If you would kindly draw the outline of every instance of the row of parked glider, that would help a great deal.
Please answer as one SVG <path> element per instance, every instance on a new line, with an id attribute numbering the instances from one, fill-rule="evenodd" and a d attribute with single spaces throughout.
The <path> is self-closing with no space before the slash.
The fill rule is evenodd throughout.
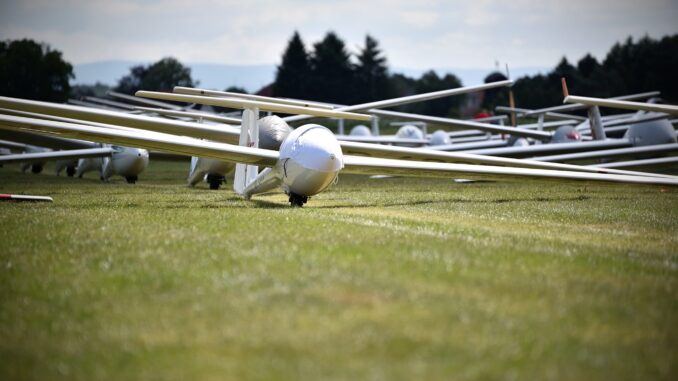
<path id="1" fill-rule="evenodd" d="M 218 189 L 228 175 L 234 174 L 233 189 L 246 198 L 278 188 L 287 193 L 291 204 L 299 206 L 334 183 L 339 173 L 491 180 L 518 179 L 631 183 L 677 186 L 678 177 L 652 172 L 657 166 L 674 165 L 678 161 L 675 122 L 678 107 L 657 103 L 658 92 L 653 92 L 606 99 L 570 96 L 563 81 L 566 104 L 537 110 L 498 106 L 497 111 L 512 114 L 469 120 L 437 117 L 386 110 L 396 106 L 513 85 L 511 80 L 476 85 L 349 106 L 180 87 L 170 92 L 138 91 L 135 96 L 109 92 L 110 99 L 91 97 L 60 104 L 5 97 L 0 97 L 0 163 L 21 162 L 23 169 L 39 173 L 47 160 L 56 160 L 57 174 L 65 170 L 69 176 L 80 176 L 89 171 L 98 171 L 102 181 L 118 174 L 133 184 L 149 163 L 149 156 L 167 154 L 191 156 L 188 184 L 193 186 L 205 180 L 212 189 Z M 403 120 L 396 135 L 378 135 L 379 120 Z M 339 135 L 319 124 L 300 124 L 310 118 L 331 118 L 339 121 Z M 355 126 L 348 135 L 343 134 L 343 120 L 357 120 L 369 124 Z M 237 115 L 217 113 L 209 106 L 242 109 Z M 633 110 L 629 113 L 601 115 L 600 107 Z M 531 118 L 536 123 L 515 124 L 516 118 Z M 427 134 L 430 125 L 447 128 Z M 587 116 L 570 113 L 587 109 Z M 570 164 L 584 160 L 586 165 Z M 176 106 L 182 102 L 192 106 Z M 201 111 L 194 105 L 204 105 Z"/>

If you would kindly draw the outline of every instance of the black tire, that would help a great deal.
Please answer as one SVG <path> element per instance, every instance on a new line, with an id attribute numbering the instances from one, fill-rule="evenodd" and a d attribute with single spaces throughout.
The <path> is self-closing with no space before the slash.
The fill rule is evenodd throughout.
<path id="1" fill-rule="evenodd" d="M 209 184 L 209 188 L 212 190 L 217 190 L 220 188 L 221 184 L 225 182 L 225 178 L 223 176 L 219 176 L 213 175 L 208 174 L 206 180 Z"/>
<path id="2" fill-rule="evenodd" d="M 289 201 L 292 207 L 302 207 L 308 200 L 308 196 L 303 196 L 292 193 L 289 196 Z"/>

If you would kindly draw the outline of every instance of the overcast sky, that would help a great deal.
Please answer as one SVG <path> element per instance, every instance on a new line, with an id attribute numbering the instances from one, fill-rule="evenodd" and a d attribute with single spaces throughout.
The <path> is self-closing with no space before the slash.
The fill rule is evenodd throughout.
<path id="1" fill-rule="evenodd" d="M 656 37 L 678 33 L 678 0 L 572 0 L 566 1 L 496 0 L 344 0 L 338 1 L 304 0 L 215 1 L 205 0 L 180 1 L 142 0 L 0 0 L 0 39 L 30 38 L 44 42 L 63 52 L 66 60 L 76 64 L 115 59 L 142 61 L 154 61 L 165 56 L 174 56 L 184 62 L 203 62 L 227 64 L 264 64 L 279 63 L 281 54 L 294 30 L 298 29 L 308 48 L 329 30 L 335 30 L 355 52 L 368 33 L 377 39 L 386 53 L 391 66 L 423 69 L 446 67 L 469 68 L 493 68 L 496 62 L 517 67 L 553 67 L 564 54 L 574 62 L 588 52 L 601 59 L 613 44 L 630 36 L 639 37 L 645 35 Z"/>

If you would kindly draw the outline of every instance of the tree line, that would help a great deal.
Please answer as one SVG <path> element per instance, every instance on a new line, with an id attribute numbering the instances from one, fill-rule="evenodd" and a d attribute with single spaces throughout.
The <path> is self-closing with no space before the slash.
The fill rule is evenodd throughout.
<path id="1" fill-rule="evenodd" d="M 645 37 L 635 41 L 630 37 L 623 42 L 617 42 L 600 62 L 588 53 L 573 65 L 564 56 L 552 71 L 548 73 L 518 78 L 513 87 L 516 104 L 526 108 L 544 108 L 562 103 L 561 78 L 566 78 L 570 93 L 579 95 L 597 97 L 608 97 L 659 90 L 662 97 L 667 103 L 678 104 L 678 34 L 657 39 Z M 508 103 L 506 94 L 500 94 L 489 107 Z"/>
<path id="2" fill-rule="evenodd" d="M 344 42 L 336 33 L 329 31 L 322 40 L 313 44 L 311 50 L 307 50 L 306 46 L 298 32 L 294 32 L 282 56 L 281 64 L 277 68 L 273 89 L 273 96 L 312 100 L 340 104 L 357 104 L 418 93 L 435 91 L 461 86 L 461 81 L 451 73 L 441 77 L 433 70 L 426 72 L 418 80 L 399 74 L 391 74 L 389 70 L 387 60 L 376 39 L 369 35 L 365 37 L 364 44 L 355 55 L 349 53 Z M 432 115 L 456 115 L 460 101 L 458 97 L 437 100 L 401 107 L 402 110 Z"/>
<path id="3" fill-rule="evenodd" d="M 361 48 L 354 54 L 349 52 L 344 41 L 335 32 L 330 32 L 308 49 L 298 32 L 294 32 L 284 51 L 271 88 L 273 96 L 313 100 L 341 104 L 354 104 L 463 86 L 459 78 L 452 74 L 441 76 L 431 69 L 417 79 L 389 71 L 387 58 L 374 37 L 367 35 Z M 518 78 L 513 88 L 517 106 L 536 109 L 562 103 L 560 77 L 566 77 L 571 94 L 605 97 L 655 90 L 661 91 L 663 99 L 678 104 L 678 34 L 657 39 L 645 37 L 635 41 L 631 37 L 613 46 L 601 62 L 588 53 L 573 65 L 565 57 L 549 73 Z M 0 42 L 0 94 L 23 98 L 62 102 L 71 97 L 86 95 L 100 95 L 107 87 L 101 84 L 70 86 L 69 81 L 74 78 L 72 65 L 64 60 L 61 53 L 45 44 L 26 39 Z M 140 89 L 160 91 L 169 91 L 175 86 L 197 86 L 198 82 L 192 79 L 190 69 L 171 56 L 151 64 L 132 67 L 129 73 L 119 80 L 113 90 L 130 94 Z M 405 111 L 437 116 L 458 116 L 463 97 L 451 97 L 400 107 Z M 482 105 L 490 111 L 494 106 L 508 104 L 506 91 L 486 92 Z M 502 73 L 494 72 L 485 77 L 485 82 L 505 79 Z M 230 87 L 227 91 L 244 92 L 244 89 Z"/>

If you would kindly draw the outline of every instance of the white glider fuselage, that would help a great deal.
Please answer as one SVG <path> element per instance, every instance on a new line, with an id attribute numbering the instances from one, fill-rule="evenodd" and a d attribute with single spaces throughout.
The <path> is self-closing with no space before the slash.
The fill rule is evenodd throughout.
<path id="1" fill-rule="evenodd" d="M 225 177 L 233 173 L 235 169 L 235 164 L 230 162 L 202 157 L 193 156 L 191 160 L 191 165 L 188 178 L 188 186 L 196 186 L 200 181 L 205 180 L 210 184 L 210 189 L 218 189 Z M 259 139 L 258 146 L 260 148 L 278 151 L 282 143 L 292 131 L 292 128 L 280 117 L 273 115 L 261 118 L 257 120 L 258 134 Z"/>
<path id="2" fill-rule="evenodd" d="M 188 178 L 188 185 L 192 187 L 204 180 L 209 183 L 211 189 L 218 189 L 225 177 L 233 172 L 235 168 L 235 164 L 230 162 L 202 157 L 193 156 L 191 159 L 191 166 Z"/>
<path id="3" fill-rule="evenodd" d="M 137 148 L 114 146 L 115 152 L 111 155 L 109 167 L 112 175 L 116 174 L 125 177 L 132 176 L 136 176 L 145 170 L 149 162 L 149 155 L 148 150 Z"/>
<path id="4" fill-rule="evenodd" d="M 289 194 L 297 194 L 305 196 L 310 196 L 320 193 L 333 183 L 343 166 L 343 154 L 339 142 L 334 134 L 328 129 L 319 125 L 309 124 L 295 130 L 291 133 L 281 146 L 279 164 L 282 168 L 282 189 Z"/>
<path id="5" fill-rule="evenodd" d="M 128 182 L 132 183 L 136 182 L 139 174 L 145 170 L 149 162 L 149 155 L 148 150 L 143 149 L 119 146 L 113 146 L 114 151 L 110 157 L 103 157 L 85 158 L 79 159 L 76 171 L 76 176 L 81 177 L 84 173 L 94 170 L 99 170 L 101 179 L 106 181 L 114 175 L 119 175 L 125 178 Z"/>
<path id="6" fill-rule="evenodd" d="M 23 163 L 21 167 L 22 172 L 24 172 L 30 168 L 33 173 L 37 174 L 41 172 L 46 164 L 46 161 L 41 161 L 37 162 L 31 162 Z M 25 153 L 39 153 L 51 151 L 50 149 L 42 147 L 31 145 L 27 145 L 25 149 Z"/>
<path id="7" fill-rule="evenodd" d="M 325 190 L 334 182 L 344 165 L 343 155 L 340 144 L 333 132 L 323 126 L 312 124 L 308 124 L 296 129 L 288 135 L 280 147 L 280 153 L 279 160 L 273 168 L 263 170 L 245 189 L 243 195 L 248 198 L 255 194 L 265 192 L 280 186 L 284 192 L 290 196 L 290 201 L 303 199 L 302 205 L 309 196 L 315 195 Z"/>

